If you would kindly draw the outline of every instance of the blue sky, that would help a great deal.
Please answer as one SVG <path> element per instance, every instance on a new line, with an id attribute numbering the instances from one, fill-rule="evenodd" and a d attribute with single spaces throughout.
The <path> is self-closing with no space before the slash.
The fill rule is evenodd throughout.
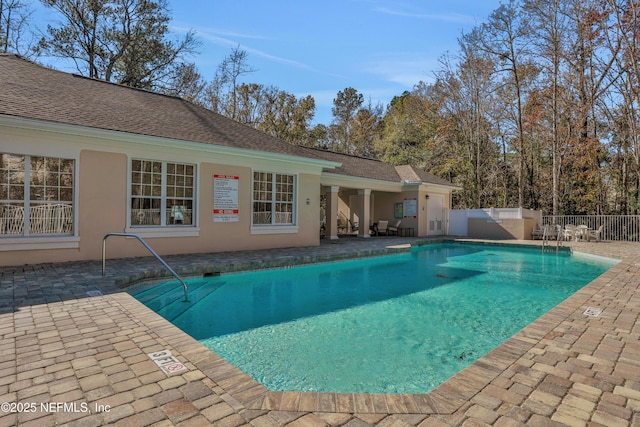
<path id="1" fill-rule="evenodd" d="M 248 62 L 256 71 L 246 76 L 244 81 L 274 86 L 298 96 L 312 95 L 316 102 L 316 123 L 328 124 L 332 121 L 331 107 L 338 91 L 351 86 L 364 96 L 365 102 L 381 103 L 385 107 L 394 96 L 410 89 L 420 81 L 432 82 L 433 72 L 439 68 L 439 58 L 448 51 L 454 55 L 458 50 L 457 41 L 461 34 L 484 22 L 490 13 L 501 5 L 499 0 L 274 0 L 168 0 L 172 18 L 171 30 L 177 34 L 192 29 L 201 41 L 200 54 L 192 58 L 204 78 L 210 80 L 221 61 L 237 46 L 248 52 Z"/>

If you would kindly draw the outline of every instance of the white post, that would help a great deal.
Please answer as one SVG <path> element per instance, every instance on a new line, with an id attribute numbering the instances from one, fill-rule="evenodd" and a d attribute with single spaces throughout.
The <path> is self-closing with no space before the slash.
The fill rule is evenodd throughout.
<path id="1" fill-rule="evenodd" d="M 338 226 L 337 222 L 338 216 L 338 196 L 339 186 L 325 186 L 326 202 L 326 223 L 325 236 L 332 240 L 338 239 Z"/>
<path id="2" fill-rule="evenodd" d="M 371 189 L 365 189 L 361 190 L 358 190 L 358 204 L 360 216 L 359 219 L 359 224 L 358 237 L 367 238 L 371 237 L 369 233 L 369 229 L 371 218 L 370 207 Z"/>

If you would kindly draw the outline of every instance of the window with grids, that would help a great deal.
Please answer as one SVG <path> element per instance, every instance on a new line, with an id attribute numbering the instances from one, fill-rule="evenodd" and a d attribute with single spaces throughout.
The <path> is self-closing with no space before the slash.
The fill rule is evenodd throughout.
<path id="1" fill-rule="evenodd" d="M 66 235 L 73 234 L 74 226 L 74 217 L 73 213 L 75 160 L 56 157 L 34 156 L 0 153 L 0 236 L 7 237 L 47 235 Z"/>
<path id="2" fill-rule="evenodd" d="M 294 215 L 295 191 L 295 175 L 290 175 L 266 172 L 254 172 L 253 177 L 253 201 L 252 206 L 253 225 L 293 225 L 295 220 Z"/>
<path id="3" fill-rule="evenodd" d="M 191 226 L 195 224 L 194 200 L 195 194 L 195 165 L 168 162 L 133 159 L 131 169 L 131 216 L 130 220 L 132 226 Z"/>

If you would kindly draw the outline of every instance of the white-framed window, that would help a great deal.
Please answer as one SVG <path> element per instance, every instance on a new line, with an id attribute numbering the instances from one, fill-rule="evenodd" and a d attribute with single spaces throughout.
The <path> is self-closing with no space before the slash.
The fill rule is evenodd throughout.
<path id="1" fill-rule="evenodd" d="M 6 153 L 0 153 L 0 237 L 45 236 L 74 235 L 74 198 L 75 160 L 60 157 L 25 155 Z"/>
<path id="2" fill-rule="evenodd" d="M 195 225 L 195 198 L 196 166 L 192 164 L 176 163 L 172 162 L 136 159 L 131 160 L 130 209 L 130 227 L 182 227 Z"/>
<path id="3" fill-rule="evenodd" d="M 269 225 L 295 225 L 296 176 L 293 175 L 269 172 L 253 171 L 252 223 L 254 226 Z"/>

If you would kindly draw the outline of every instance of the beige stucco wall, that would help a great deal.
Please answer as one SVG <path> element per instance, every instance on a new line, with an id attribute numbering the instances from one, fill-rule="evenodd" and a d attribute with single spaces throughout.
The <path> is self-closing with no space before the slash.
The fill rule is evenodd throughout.
<path id="1" fill-rule="evenodd" d="M 126 156 L 122 154 L 100 152 L 89 150 L 83 150 L 80 154 L 80 159 L 78 167 L 79 187 L 77 210 L 78 214 L 78 234 L 80 238 L 80 246 L 77 259 L 97 259 L 101 258 L 102 239 L 107 232 L 125 232 L 127 199 L 126 195 L 127 181 L 127 168 L 128 160 Z M 124 242 L 109 242 L 113 253 L 121 253 L 125 256 L 131 256 Z M 61 256 L 60 250 L 38 252 L 39 257 Z M 66 258 L 71 258 L 71 254 L 67 254 Z M 37 253 L 29 254 L 35 257 Z"/>
<path id="2" fill-rule="evenodd" d="M 387 220 L 391 222 L 395 220 L 394 215 L 394 203 L 402 203 L 403 198 L 401 193 L 395 193 L 377 192 L 374 194 L 375 206 L 373 218 L 373 222 L 377 222 L 381 220 Z"/>
<path id="3" fill-rule="evenodd" d="M 193 151 L 163 147 L 153 150 L 146 147 L 106 141 L 102 144 L 76 135 L 62 135 L 28 129 L 4 129 L 0 128 L 0 143 L 2 151 L 15 154 L 57 156 L 76 159 L 76 219 L 74 236 L 26 238 L 22 237 L 0 238 L 0 266 L 84 260 L 97 260 L 101 258 L 103 236 L 110 232 L 133 232 L 141 235 L 159 255 L 319 245 L 320 170 L 306 172 L 304 166 L 297 168 L 295 162 L 274 159 L 221 157 L 218 163 L 216 155 Z M 129 164 L 131 158 L 184 162 L 197 164 L 196 227 L 166 227 L 151 233 L 143 227 L 138 228 L 127 223 Z M 297 227 L 286 227 L 285 233 L 272 226 L 270 231 L 251 226 L 251 190 L 253 170 L 292 174 L 296 176 L 297 216 Z M 213 221 L 213 174 L 239 175 L 239 221 L 225 223 Z M 107 257 L 149 256 L 148 251 L 134 239 L 110 237 L 107 243 Z"/>
<path id="4" fill-rule="evenodd" d="M 505 219 L 497 220 L 474 218 L 468 219 L 468 237 L 487 239 L 520 239 L 518 240 L 530 239 L 532 230 L 536 223 L 536 219 Z"/>
<path id="5" fill-rule="evenodd" d="M 370 223 L 385 219 L 394 221 L 394 205 L 410 198 L 417 199 L 417 218 L 402 218 L 402 227 L 414 228 L 416 236 L 427 236 L 427 194 L 438 190 L 422 184 L 404 184 L 333 175 L 328 177 L 321 171 L 330 164 L 316 160 L 294 158 L 265 153 L 250 152 L 211 145 L 161 139 L 139 135 L 127 135 L 113 132 L 0 117 L 0 151 L 14 154 L 70 158 L 76 161 L 74 235 L 24 237 L 0 236 L 0 265 L 16 265 L 79 260 L 97 260 L 101 258 L 103 236 L 110 232 L 139 233 L 160 255 L 308 246 L 318 245 L 320 233 L 320 194 L 323 186 L 330 185 L 340 189 L 339 210 L 349 217 L 357 203 L 350 206 L 354 199 L 349 197 L 363 192 L 371 195 Z M 137 227 L 129 223 L 129 202 L 128 188 L 131 159 L 178 162 L 197 165 L 196 226 L 158 227 Z M 261 171 L 296 175 L 296 226 L 251 226 L 251 188 L 253 171 Z M 237 222 L 213 222 L 213 178 L 214 174 L 239 176 L 239 217 Z M 149 256 L 147 250 L 134 239 L 112 237 L 108 239 L 107 258 Z M 451 204 L 450 191 L 444 191 L 446 208 Z"/>

